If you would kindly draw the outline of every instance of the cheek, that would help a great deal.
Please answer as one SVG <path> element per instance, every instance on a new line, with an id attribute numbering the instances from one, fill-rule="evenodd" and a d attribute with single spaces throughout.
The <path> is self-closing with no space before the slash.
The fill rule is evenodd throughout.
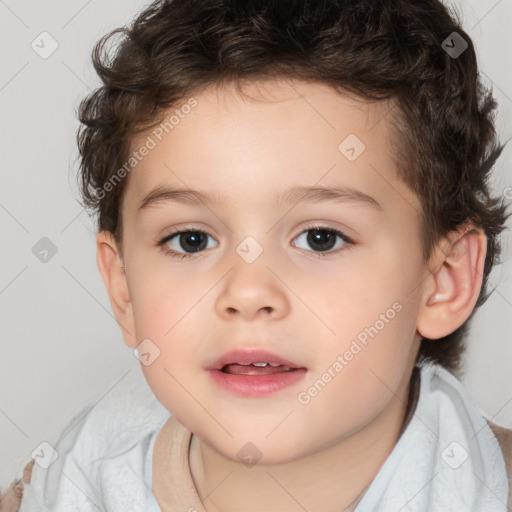
<path id="1" fill-rule="evenodd" d="M 307 385 L 314 385 L 316 381 L 321 391 L 314 400 L 319 414 L 329 410 L 329 404 L 336 404 L 339 414 L 349 410 L 362 421 L 366 407 L 369 412 L 391 398 L 400 385 L 415 353 L 416 320 L 419 304 L 418 294 L 413 292 L 415 279 L 420 280 L 421 267 L 400 257 L 396 250 L 382 251 L 385 256 L 378 260 L 373 259 L 373 266 L 362 258 L 344 275 L 334 276 L 326 293 L 318 300 L 321 307 L 318 314 L 334 333 L 324 336 L 323 345 L 324 349 Z"/>
<path id="2" fill-rule="evenodd" d="M 358 429 L 369 422 L 389 404 L 397 405 L 399 391 L 414 354 L 411 329 L 406 318 L 407 312 L 404 308 L 380 330 L 374 331 L 371 323 L 360 331 L 364 336 L 345 339 L 333 350 L 323 356 L 321 364 L 301 390 L 302 394 L 297 397 L 299 412 L 315 417 L 317 422 L 325 426 L 325 430 L 311 432 L 311 436 L 317 436 L 316 442 L 321 443 L 323 438 L 336 437 L 342 431 L 348 433 Z"/>
<path id="3" fill-rule="evenodd" d="M 204 342 L 200 334 L 201 328 L 205 322 L 205 312 L 212 309 L 211 296 L 206 296 L 211 285 L 203 276 L 191 276 L 179 271 L 177 267 L 171 269 L 164 265 L 153 265 L 150 270 L 132 274 L 131 286 L 134 320 L 137 340 L 150 339 L 160 351 L 161 355 L 157 362 L 170 368 L 180 363 L 187 364 L 197 362 L 198 349 Z"/>
<path id="4" fill-rule="evenodd" d="M 149 265 L 138 264 L 138 260 L 134 258 L 128 272 L 131 297 L 136 327 L 139 337 L 155 337 L 155 343 L 170 337 L 170 331 L 194 304 L 194 289 L 176 269 L 171 269 L 159 260 L 153 262 Z"/>
<path id="5" fill-rule="evenodd" d="M 366 261 L 362 258 L 358 261 L 353 261 L 348 270 L 333 274 L 323 289 L 308 295 L 309 304 L 314 304 L 314 311 L 325 323 L 330 328 L 332 335 L 325 337 L 328 341 L 330 337 L 333 343 L 349 344 L 351 339 L 358 338 L 363 342 L 374 335 L 380 338 L 389 337 L 395 326 L 404 322 L 412 313 L 412 292 L 415 272 L 408 269 L 397 259 L 390 257 L 387 261 L 383 258 L 376 261 Z"/>

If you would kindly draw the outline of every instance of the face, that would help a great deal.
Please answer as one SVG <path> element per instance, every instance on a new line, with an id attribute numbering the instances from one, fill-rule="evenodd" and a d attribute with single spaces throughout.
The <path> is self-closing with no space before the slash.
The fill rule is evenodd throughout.
<path id="1" fill-rule="evenodd" d="M 149 149 L 130 173 L 122 204 L 125 274 L 132 307 L 125 343 L 146 354 L 142 370 L 159 401 L 199 438 L 232 460 L 239 460 L 246 450 L 254 450 L 264 463 L 284 462 L 320 450 L 362 428 L 393 404 L 394 394 L 406 384 L 418 350 L 416 322 L 426 268 L 421 256 L 419 200 L 397 177 L 390 131 L 391 119 L 389 103 L 370 104 L 342 95 L 321 84 L 270 81 L 245 88 L 251 99 L 238 95 L 232 88 L 210 89 L 196 95 L 174 120 L 172 128 L 152 130 L 133 143 L 134 152 L 146 144 Z M 192 190 L 202 194 L 199 200 L 180 192 L 147 198 L 157 188 Z M 248 362 L 273 362 L 281 366 L 246 366 Z M 221 357 L 237 349 L 240 353 Z"/>

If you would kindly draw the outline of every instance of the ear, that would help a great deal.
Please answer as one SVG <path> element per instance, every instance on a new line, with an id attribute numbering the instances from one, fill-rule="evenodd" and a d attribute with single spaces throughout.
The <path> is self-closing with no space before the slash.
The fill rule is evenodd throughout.
<path id="1" fill-rule="evenodd" d="M 133 314 L 133 308 L 130 296 L 123 262 L 120 255 L 119 249 L 112 233 L 105 231 L 100 231 L 97 235 L 96 239 L 97 245 L 97 264 L 106 287 L 112 309 L 116 319 L 122 330 L 123 338 L 127 346 L 134 348 L 136 347 L 135 325 Z"/>
<path id="2" fill-rule="evenodd" d="M 470 223 L 457 230 L 450 232 L 436 248 L 429 262 L 430 274 L 424 282 L 424 292 L 417 322 L 417 330 L 424 338 L 437 339 L 446 336 L 454 331 L 464 323 L 471 314 L 478 299 L 482 284 L 484 266 L 487 249 L 487 239 L 483 230 Z"/>

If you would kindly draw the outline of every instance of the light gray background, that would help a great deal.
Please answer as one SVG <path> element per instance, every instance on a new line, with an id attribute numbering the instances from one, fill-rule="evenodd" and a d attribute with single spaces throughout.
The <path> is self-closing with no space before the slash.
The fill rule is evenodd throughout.
<path id="1" fill-rule="evenodd" d="M 140 371 L 139 363 L 122 340 L 121 331 L 113 317 L 107 295 L 96 264 L 94 224 L 77 202 L 75 133 L 78 126 L 74 111 L 80 99 L 99 84 L 90 62 L 92 46 L 104 33 L 129 22 L 148 2 L 140 0 L 56 0 L 43 2 L 34 0 L 0 0 L 1 67 L 0 71 L 1 141 L 0 162 L 1 166 L 0 217 L 2 240 L 2 261 L 0 279 L 1 336 L 0 393 L 0 488 L 4 489 L 21 474 L 33 451 L 42 441 L 54 443 L 66 422 L 87 404 L 97 402 L 131 370 Z M 493 272 L 490 283 L 497 289 L 477 314 L 471 330 L 464 382 L 481 410 L 499 424 L 512 428 L 512 296 L 510 251 L 512 236 L 509 230 L 503 238 L 504 263 Z M 453 4 L 462 9 L 465 28 L 476 44 L 481 68 L 500 105 L 498 125 L 502 139 L 511 138 L 512 92 L 512 30 L 512 3 L 508 0 L 459 0 Z M 496 194 L 512 193 L 512 148 L 509 144 L 495 169 L 494 187 Z M 43 60 L 30 46 L 43 31 L 48 31 L 60 46 L 49 58 Z M 43 237 L 48 237 L 57 248 L 57 253 L 44 264 L 32 252 L 32 247 Z"/>

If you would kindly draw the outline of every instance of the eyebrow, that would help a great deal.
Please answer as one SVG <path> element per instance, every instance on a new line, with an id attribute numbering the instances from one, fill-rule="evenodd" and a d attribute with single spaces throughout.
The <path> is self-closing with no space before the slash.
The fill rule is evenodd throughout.
<path id="1" fill-rule="evenodd" d="M 283 192 L 278 196 L 277 205 L 280 207 L 286 204 L 296 204 L 300 202 L 307 202 L 316 203 L 333 201 L 336 202 L 350 202 L 362 204 L 381 212 L 384 210 L 379 202 L 372 197 L 359 190 L 349 187 L 311 187 L 297 186 Z M 188 205 L 211 204 L 219 205 L 226 202 L 226 199 L 217 193 L 207 193 L 189 189 L 181 189 L 170 187 L 166 185 L 160 185 L 149 192 L 142 200 L 139 205 L 137 213 L 153 204 L 165 202 L 175 202 Z"/>

